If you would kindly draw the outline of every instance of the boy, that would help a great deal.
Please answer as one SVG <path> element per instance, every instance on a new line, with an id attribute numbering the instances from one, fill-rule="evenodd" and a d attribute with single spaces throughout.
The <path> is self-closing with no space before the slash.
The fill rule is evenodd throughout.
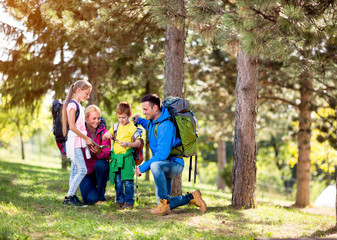
<path id="1" fill-rule="evenodd" d="M 132 209 L 134 204 L 134 175 L 135 163 L 133 157 L 133 148 L 137 148 L 141 146 L 141 142 L 138 138 L 135 142 L 132 142 L 132 137 L 137 130 L 137 129 L 134 125 L 130 123 L 129 119 L 131 116 L 131 105 L 126 102 L 120 102 L 118 105 L 116 110 L 118 118 L 119 123 L 117 125 L 111 127 L 110 130 L 103 135 L 103 141 L 109 138 L 114 140 L 113 148 L 111 149 L 110 160 L 111 158 L 110 167 L 110 181 L 113 185 L 115 182 L 116 196 L 116 205 L 123 209 L 129 208 Z"/>

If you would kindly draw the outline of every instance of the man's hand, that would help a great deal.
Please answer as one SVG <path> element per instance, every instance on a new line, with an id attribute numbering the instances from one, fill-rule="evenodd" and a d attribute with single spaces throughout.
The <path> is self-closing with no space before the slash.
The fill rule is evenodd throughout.
<path id="1" fill-rule="evenodd" d="M 135 123 L 137 123 L 138 119 L 140 116 L 141 115 L 136 115 L 132 116 L 131 120 Z"/>
<path id="2" fill-rule="evenodd" d="M 138 166 L 136 169 L 136 174 L 139 178 L 141 175 L 141 173 Z"/>

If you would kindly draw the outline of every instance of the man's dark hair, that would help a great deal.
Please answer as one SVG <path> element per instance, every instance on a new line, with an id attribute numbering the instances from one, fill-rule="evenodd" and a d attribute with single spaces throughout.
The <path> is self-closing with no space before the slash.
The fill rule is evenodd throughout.
<path id="1" fill-rule="evenodd" d="M 153 108 L 154 105 L 157 105 L 158 109 L 161 110 L 161 99 L 155 94 L 148 94 L 144 96 L 141 100 L 142 104 L 144 102 L 149 102 L 150 106 Z"/>

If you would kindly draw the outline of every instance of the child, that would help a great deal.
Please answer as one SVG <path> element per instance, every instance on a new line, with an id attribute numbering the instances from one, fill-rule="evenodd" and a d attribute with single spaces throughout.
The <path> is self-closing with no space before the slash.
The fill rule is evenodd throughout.
<path id="1" fill-rule="evenodd" d="M 123 209 L 128 208 L 133 208 L 134 202 L 134 175 L 135 163 L 133 157 L 133 148 L 138 148 L 142 144 L 138 138 L 135 142 L 131 142 L 132 136 L 138 130 L 135 126 L 128 121 L 131 115 L 131 107 L 129 103 L 125 102 L 122 102 L 118 104 L 116 111 L 118 118 L 119 123 L 117 126 L 117 130 L 115 135 L 113 125 L 110 130 L 103 135 L 103 141 L 108 138 L 112 138 L 115 140 L 111 151 L 110 160 L 111 158 L 110 167 L 110 181 L 113 185 L 115 180 L 116 197 L 116 201 L 117 205 Z"/>
<path id="2" fill-rule="evenodd" d="M 83 206 L 83 205 L 76 195 L 76 191 L 80 183 L 87 173 L 87 169 L 82 151 L 82 148 L 85 148 L 86 158 L 91 158 L 88 146 L 92 146 L 92 139 L 88 137 L 85 125 L 85 121 L 84 112 L 79 102 L 86 100 L 90 95 L 92 88 L 91 84 L 87 81 L 82 80 L 78 80 L 70 86 L 68 93 L 63 105 L 62 112 L 62 117 L 63 135 L 67 136 L 67 126 L 69 126 L 69 130 L 66 145 L 66 152 L 67 156 L 71 161 L 71 169 L 69 181 L 69 189 L 67 195 L 62 203 L 64 204 L 76 206 Z M 78 107 L 80 111 L 78 117 L 75 114 Z"/>

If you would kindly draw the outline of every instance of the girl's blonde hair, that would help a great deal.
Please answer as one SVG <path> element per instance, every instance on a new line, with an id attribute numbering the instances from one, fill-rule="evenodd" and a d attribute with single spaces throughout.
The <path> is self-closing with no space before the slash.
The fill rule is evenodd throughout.
<path id="1" fill-rule="evenodd" d="M 62 127 L 63 135 L 66 136 L 67 132 L 68 123 L 67 119 L 67 115 L 66 111 L 67 105 L 70 100 L 74 98 L 74 95 L 78 89 L 84 90 L 91 89 L 92 87 L 92 86 L 88 81 L 84 80 L 78 80 L 69 87 L 69 90 L 65 100 L 63 103 L 62 112 Z"/>
<path id="2" fill-rule="evenodd" d="M 89 105 L 85 110 L 85 117 L 89 117 L 90 113 L 93 112 L 98 112 L 101 116 L 101 113 L 99 107 L 95 105 Z"/>

